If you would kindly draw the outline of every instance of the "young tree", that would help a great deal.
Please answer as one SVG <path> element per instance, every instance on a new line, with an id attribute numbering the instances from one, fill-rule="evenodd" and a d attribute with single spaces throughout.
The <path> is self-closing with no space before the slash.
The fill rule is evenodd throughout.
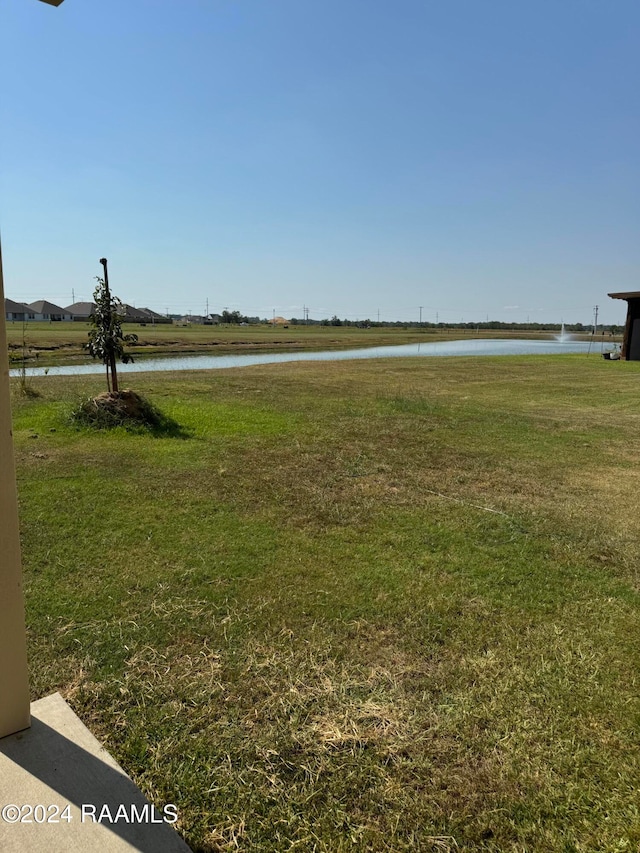
<path id="1" fill-rule="evenodd" d="M 111 295 L 109 288 L 107 266 L 107 260 L 103 258 L 99 260 L 104 269 L 104 278 L 96 277 L 98 284 L 95 289 L 94 294 L 95 310 L 91 317 L 93 327 L 89 333 L 89 342 L 87 347 L 93 358 L 98 358 L 106 365 L 107 391 L 119 392 L 116 364 L 116 360 L 120 359 L 124 363 L 133 362 L 132 356 L 124 351 L 125 344 L 137 343 L 138 337 L 134 334 L 124 334 L 122 330 L 123 306 L 119 299 Z"/>

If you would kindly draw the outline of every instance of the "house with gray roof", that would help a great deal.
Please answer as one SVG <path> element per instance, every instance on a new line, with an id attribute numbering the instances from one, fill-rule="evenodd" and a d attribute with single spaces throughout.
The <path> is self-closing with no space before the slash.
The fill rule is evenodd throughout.
<path id="1" fill-rule="evenodd" d="M 81 321 L 88 322 L 95 309 L 95 303 L 91 302 L 76 302 L 64 309 L 67 313 L 71 314 L 73 321 Z"/>
<path id="2" fill-rule="evenodd" d="M 56 305 L 45 300 L 40 300 L 29 304 L 29 308 L 36 314 L 36 320 L 53 321 L 71 321 L 73 318 L 71 314 L 64 309 Z"/>
<path id="3" fill-rule="evenodd" d="M 137 308 L 125 303 L 123 305 L 124 313 L 123 320 L 127 323 L 151 324 L 158 323 L 171 323 L 172 321 L 164 316 L 145 308 Z"/>
<path id="4" fill-rule="evenodd" d="M 146 321 L 141 321 L 153 324 L 171 324 L 172 320 L 164 315 L 162 315 L 147 308 L 139 308 L 138 311 L 142 313 L 147 317 Z"/>
<path id="5" fill-rule="evenodd" d="M 18 303 L 6 298 L 4 299 L 5 320 L 8 322 L 23 322 L 36 319 L 36 314 L 29 306 L 23 303 Z"/>
<path id="6" fill-rule="evenodd" d="M 123 302 L 123 321 L 127 323 L 145 323 L 150 319 L 143 311 Z"/>

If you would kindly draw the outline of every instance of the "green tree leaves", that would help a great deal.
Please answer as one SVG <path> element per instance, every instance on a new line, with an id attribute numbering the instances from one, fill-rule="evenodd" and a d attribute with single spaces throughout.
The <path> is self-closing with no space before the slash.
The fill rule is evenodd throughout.
<path id="1" fill-rule="evenodd" d="M 123 307 L 119 299 L 111 295 L 107 281 L 99 277 L 95 277 L 98 283 L 94 291 L 94 300 L 96 307 L 91 317 L 92 328 L 88 334 L 89 338 L 87 348 L 92 357 L 101 360 L 107 367 L 107 391 L 118 392 L 116 361 L 119 360 L 123 363 L 134 362 L 131 354 L 125 352 L 125 345 L 137 343 L 138 336 L 134 334 L 124 334 L 122 329 Z"/>

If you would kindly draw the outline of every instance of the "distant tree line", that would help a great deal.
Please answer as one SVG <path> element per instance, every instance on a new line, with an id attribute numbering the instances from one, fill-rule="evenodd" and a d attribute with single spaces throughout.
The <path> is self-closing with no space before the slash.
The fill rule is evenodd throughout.
<path id="1" fill-rule="evenodd" d="M 262 322 L 267 322 L 266 320 L 262 320 L 258 317 L 251 317 L 243 315 L 238 311 L 229 311 L 225 309 L 222 313 L 220 322 L 224 324 L 240 325 L 241 324 L 259 324 Z"/>
<path id="2" fill-rule="evenodd" d="M 560 332 L 563 324 L 557 323 L 512 323 L 497 321 L 446 323 L 391 321 L 355 320 L 341 319 L 335 315 L 331 318 L 318 320 L 294 318 L 290 320 L 290 325 L 342 326 L 360 328 L 420 328 L 428 330 L 470 330 L 541 331 Z M 591 333 L 594 326 L 580 323 L 564 323 L 565 332 L 574 333 Z M 619 335 L 623 330 L 623 326 L 613 324 L 604 326 L 599 323 L 598 332 L 604 331 Z"/>
<path id="3" fill-rule="evenodd" d="M 287 322 L 292 326 L 303 325 L 328 327 L 381 328 L 423 329 L 429 331 L 459 330 L 463 331 L 488 330 L 558 332 L 562 329 L 562 323 L 540 323 L 536 322 L 520 323 L 506 322 L 494 320 L 479 322 L 438 322 L 379 321 L 370 319 L 358 320 L 343 318 L 334 315 L 330 318 L 319 319 L 305 318 L 292 318 Z M 210 315 L 217 323 L 229 325 L 272 325 L 272 319 L 243 315 L 238 310 L 230 311 L 226 308 L 220 315 Z M 569 333 L 592 333 L 593 324 L 586 325 L 579 323 L 564 323 L 565 331 Z M 616 324 L 604 325 L 598 324 L 598 333 L 622 334 L 624 327 Z M 183 319 L 183 315 L 174 314 L 169 316 L 176 320 Z M 205 319 L 200 318 L 199 323 Z"/>

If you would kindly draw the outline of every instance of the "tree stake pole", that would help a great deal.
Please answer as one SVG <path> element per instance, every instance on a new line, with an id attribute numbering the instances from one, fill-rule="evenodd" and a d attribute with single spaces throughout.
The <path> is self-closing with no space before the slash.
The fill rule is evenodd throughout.
<path id="1" fill-rule="evenodd" d="M 116 366 L 115 353 L 111 352 L 109 354 L 109 363 L 108 368 L 111 373 L 111 391 L 118 393 L 119 389 L 117 375 L 117 370 Z M 104 275 L 105 287 L 109 308 L 111 308 L 111 298 L 109 286 L 107 266 L 107 258 L 101 258 L 100 261 L 104 270 Z"/>

